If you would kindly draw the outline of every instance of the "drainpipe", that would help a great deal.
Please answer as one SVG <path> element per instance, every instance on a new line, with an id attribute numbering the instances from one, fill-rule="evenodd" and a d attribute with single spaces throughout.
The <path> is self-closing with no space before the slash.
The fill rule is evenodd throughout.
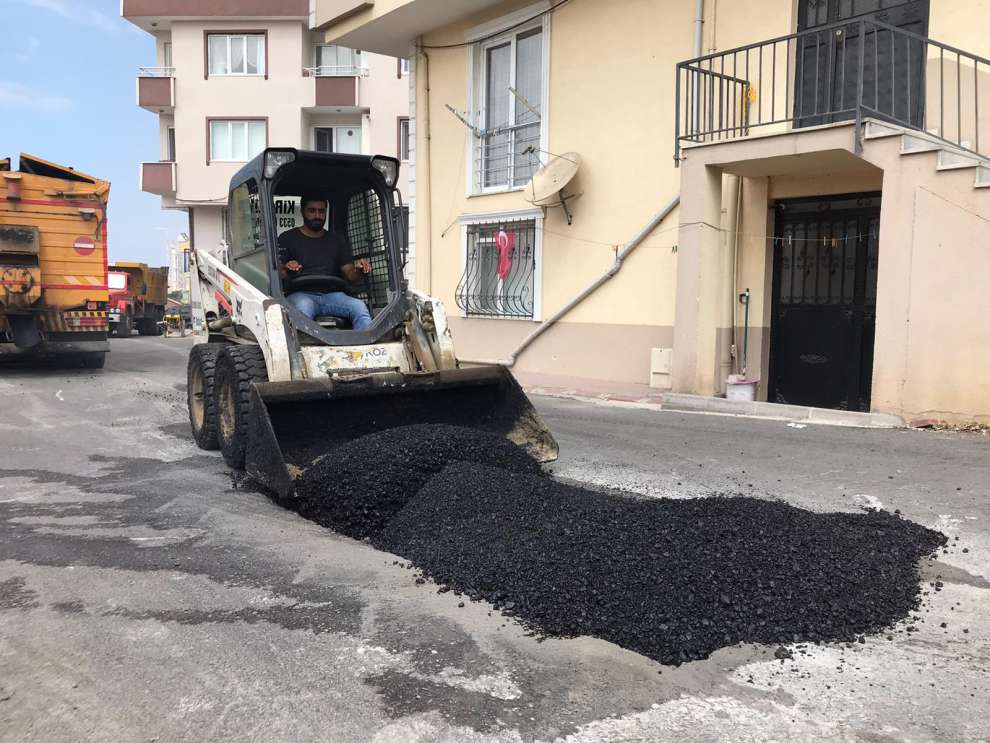
<path id="1" fill-rule="evenodd" d="M 550 318 L 544 322 L 525 338 L 507 358 L 502 360 L 462 359 L 463 363 L 490 365 L 502 365 L 510 367 L 516 363 L 517 359 L 529 346 L 558 321 L 616 275 L 621 269 L 624 261 L 647 237 L 680 203 L 679 194 L 669 201 L 617 254 L 612 266 L 601 276 Z"/>
<path id="2" fill-rule="evenodd" d="M 702 52 L 703 36 L 704 14 L 704 0 L 696 0 L 696 4 L 694 24 L 694 38 L 692 59 L 696 59 L 701 56 Z M 699 75 L 696 73 L 692 75 L 692 99 L 694 103 L 692 115 L 692 131 L 697 133 L 699 129 L 700 102 L 699 101 Z"/>
<path id="3" fill-rule="evenodd" d="M 720 319 L 719 326 L 728 332 L 728 337 L 724 338 L 718 349 L 719 361 L 718 391 L 724 392 L 728 376 L 732 373 L 735 340 L 734 336 L 735 318 L 735 262 L 737 246 L 737 237 L 742 187 L 741 176 L 729 175 L 728 193 L 723 240 L 720 301 Z"/>
<path id="4" fill-rule="evenodd" d="M 423 129 L 422 152 L 417 152 L 416 161 L 417 230 L 420 229 L 420 217 L 422 217 L 422 234 L 426 239 L 417 239 L 416 272 L 417 290 L 430 295 L 432 287 L 432 219 L 431 144 L 430 91 L 430 72 L 429 57 L 423 46 L 423 40 L 421 36 L 417 41 L 418 51 L 418 61 L 422 61 L 423 81 L 423 91 L 422 100 L 417 96 L 416 108 L 417 130 Z M 419 84 L 420 69 L 417 65 L 417 87 Z"/>
<path id="5" fill-rule="evenodd" d="M 696 0 L 694 39 L 693 58 L 697 58 L 702 55 L 704 15 L 704 0 Z"/>

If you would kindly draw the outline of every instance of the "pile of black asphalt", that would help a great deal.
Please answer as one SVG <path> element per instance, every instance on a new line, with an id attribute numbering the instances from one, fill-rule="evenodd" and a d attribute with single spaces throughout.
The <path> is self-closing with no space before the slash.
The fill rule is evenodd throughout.
<path id="1" fill-rule="evenodd" d="M 435 474 L 455 460 L 494 465 L 502 469 L 539 475 L 541 466 L 523 450 L 503 437 L 477 430 L 449 425 L 419 424 L 384 430 L 352 440 L 335 448 L 296 480 L 294 507 L 302 516 L 355 539 L 369 538 L 378 533 Z"/>
<path id="2" fill-rule="evenodd" d="M 324 525 L 405 558 L 441 587 L 493 605 L 541 636 L 568 637 L 587 635 L 604 639 L 669 665 L 707 657 L 717 649 L 741 643 L 854 641 L 892 626 L 919 606 L 919 561 L 945 544 L 945 536 L 888 512 L 816 513 L 773 500 L 736 496 L 660 500 L 586 489 L 551 479 L 518 447 L 497 436 L 455 427 L 411 426 L 362 437 L 336 449 L 299 482 L 299 512 Z"/>

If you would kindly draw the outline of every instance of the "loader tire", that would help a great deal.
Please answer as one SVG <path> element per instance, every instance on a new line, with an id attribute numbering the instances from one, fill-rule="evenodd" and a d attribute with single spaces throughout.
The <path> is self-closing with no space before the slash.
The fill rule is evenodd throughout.
<path id="1" fill-rule="evenodd" d="M 267 371 L 263 354 L 258 345 L 234 345 L 225 347 L 218 357 L 214 389 L 218 420 L 218 439 L 221 451 L 227 464 L 234 469 L 243 469 L 245 463 L 251 388 L 254 383 L 267 381 Z"/>
<path id="2" fill-rule="evenodd" d="M 223 344 L 195 344 L 190 351 L 187 367 L 187 403 L 192 434 L 197 445 L 203 450 L 215 450 L 219 449 L 217 412 L 214 396 L 215 374 L 218 355 L 223 348 Z"/>

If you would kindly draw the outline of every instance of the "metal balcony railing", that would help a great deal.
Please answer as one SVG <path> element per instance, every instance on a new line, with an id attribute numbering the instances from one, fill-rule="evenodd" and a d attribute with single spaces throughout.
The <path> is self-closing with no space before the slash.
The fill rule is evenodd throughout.
<path id="1" fill-rule="evenodd" d="M 367 68 L 359 65 L 326 65 L 304 68 L 304 72 L 309 76 L 314 77 L 367 77 L 369 73 Z"/>
<path id="2" fill-rule="evenodd" d="M 174 77 L 175 67 L 138 67 L 138 77 Z"/>
<path id="3" fill-rule="evenodd" d="M 980 121 L 980 97 L 990 93 L 990 60 L 876 20 L 863 19 L 832 24 L 704 56 L 678 64 L 676 82 L 675 161 L 679 162 L 685 143 L 708 143 L 742 138 L 755 133 L 769 133 L 845 121 L 855 121 L 857 151 L 861 151 L 863 120 L 870 117 L 926 133 L 956 147 L 983 156 L 990 156 L 990 118 Z"/>

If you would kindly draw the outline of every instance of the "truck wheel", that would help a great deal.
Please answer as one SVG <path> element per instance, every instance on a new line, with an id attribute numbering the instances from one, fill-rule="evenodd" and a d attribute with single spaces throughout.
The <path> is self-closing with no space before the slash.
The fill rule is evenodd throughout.
<path id="1" fill-rule="evenodd" d="M 118 337 L 130 337 L 132 330 L 132 323 L 130 315 L 125 314 L 121 314 L 120 319 L 116 326 L 115 335 Z"/>
<path id="2" fill-rule="evenodd" d="M 161 334 L 160 326 L 152 319 L 143 319 L 139 321 L 138 329 L 141 336 L 156 336 Z"/>
<path id="3" fill-rule="evenodd" d="M 254 382 L 267 382 L 267 371 L 263 354 L 258 345 L 235 345 L 226 347 L 219 355 L 214 388 L 218 419 L 218 438 L 221 451 L 228 466 L 243 470 L 246 450 L 251 387 Z"/>
<path id="4" fill-rule="evenodd" d="M 214 396 L 215 373 L 218 356 L 223 348 L 223 344 L 195 344 L 190 351 L 187 367 L 187 403 L 191 428 L 194 440 L 202 450 L 215 450 L 219 448 L 217 433 L 217 417 Z"/>
<path id="5" fill-rule="evenodd" d="M 88 352 L 84 353 L 79 353 L 73 360 L 75 364 L 78 368 L 89 369 L 100 369 L 104 368 L 106 359 L 106 352 Z"/>

